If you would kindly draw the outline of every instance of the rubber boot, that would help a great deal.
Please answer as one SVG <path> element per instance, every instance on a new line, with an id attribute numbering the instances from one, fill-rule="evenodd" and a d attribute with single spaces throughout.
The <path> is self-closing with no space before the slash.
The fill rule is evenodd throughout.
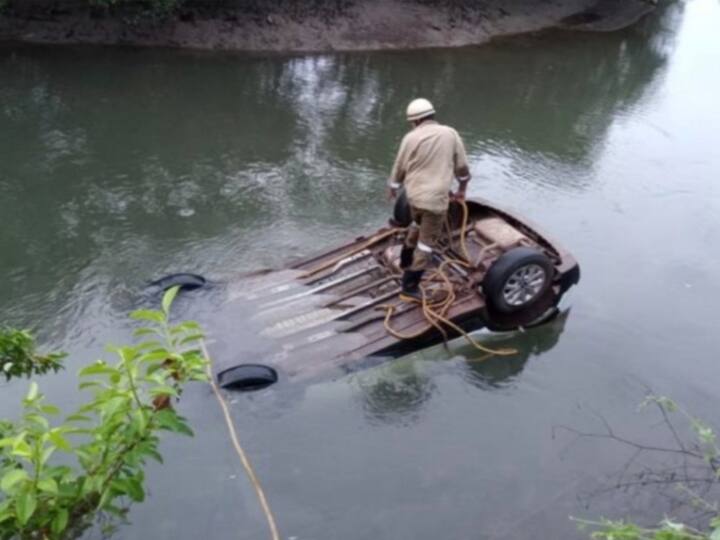
<path id="1" fill-rule="evenodd" d="M 424 270 L 417 271 L 405 270 L 402 277 L 402 289 L 400 295 L 400 299 L 407 302 L 422 302 L 423 297 L 419 286 Z"/>
<path id="2" fill-rule="evenodd" d="M 403 246 L 400 255 L 400 263 L 399 265 L 401 270 L 407 270 L 412 264 L 413 260 L 414 248 Z"/>

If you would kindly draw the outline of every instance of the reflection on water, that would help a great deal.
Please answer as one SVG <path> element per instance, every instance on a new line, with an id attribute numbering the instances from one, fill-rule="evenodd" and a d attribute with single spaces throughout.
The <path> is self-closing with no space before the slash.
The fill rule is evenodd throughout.
<path id="1" fill-rule="evenodd" d="M 46 311 L 48 297 L 55 297 L 53 312 L 82 301 L 70 294 L 75 285 L 51 286 L 66 279 L 75 282 L 83 273 L 105 291 L 170 271 L 191 270 L 221 275 L 281 262 L 376 226 L 384 220 L 383 185 L 397 142 L 405 127 L 401 114 L 410 95 L 431 95 L 445 120 L 462 130 L 475 165 L 484 175 L 581 186 L 591 181 L 588 174 L 610 124 L 657 85 L 672 44 L 671 34 L 684 4 L 673 4 L 660 16 L 623 35 L 603 35 L 581 40 L 570 34 L 551 39 L 533 38 L 476 49 L 273 58 L 131 50 L 0 47 L 0 210 L 6 227 L 0 245 L 5 255 L 0 266 L 12 285 L 1 292 L 5 317 L 26 324 Z M 51 328 L 58 323 L 52 316 L 40 326 Z M 557 167 L 569 169 L 558 179 Z"/>
<path id="2" fill-rule="evenodd" d="M 598 36 L 580 42 L 574 35 L 548 40 L 534 38 L 477 49 L 415 53 L 402 52 L 300 57 L 286 59 L 131 50 L 12 47 L 0 49 L 0 163 L 0 208 L 6 231 L 0 241 L 5 256 L 0 267 L 13 284 L 1 293 L 5 317 L 26 324 L 45 312 L 49 295 L 56 311 L 85 300 L 71 294 L 79 277 L 94 280 L 105 294 L 118 287 L 135 286 L 166 271 L 191 270 L 221 275 L 281 262 L 372 228 L 384 221 L 383 186 L 396 144 L 405 127 L 401 115 L 409 95 L 431 95 L 445 119 L 463 131 L 475 165 L 484 175 L 583 186 L 610 124 L 656 85 L 671 49 L 671 30 L 683 7 L 675 3 L 665 13 L 624 36 Z M 53 328 L 58 322 L 52 317 L 41 326 Z M 560 180 L 557 167 L 570 169 Z M 51 333 L 60 339 L 63 328 Z"/>
<path id="3" fill-rule="evenodd" d="M 553 320 L 537 328 L 533 328 L 525 331 L 521 335 L 513 334 L 509 336 L 491 341 L 491 348 L 513 348 L 518 352 L 514 355 L 507 357 L 492 356 L 479 353 L 466 343 L 452 351 L 467 358 L 466 378 L 471 384 L 483 389 L 501 389 L 512 383 L 515 377 L 519 375 L 529 360 L 534 357 L 539 357 L 550 351 L 558 344 L 565 329 L 571 309 L 566 309 Z"/>
<path id="4" fill-rule="evenodd" d="M 359 378 L 365 401 L 364 405 L 366 413 L 371 420 L 397 424 L 405 424 L 417 421 L 420 417 L 421 409 L 433 393 L 434 385 L 431 377 L 422 372 L 422 368 L 412 362 L 404 361 L 399 361 L 388 364 L 387 368 L 380 369 Z"/>
<path id="5" fill-rule="evenodd" d="M 425 359 L 453 359 L 462 358 L 462 375 L 469 384 L 484 390 L 500 390 L 512 385 L 530 358 L 543 355 L 551 350 L 558 342 L 564 330 L 570 312 L 568 308 L 550 322 L 539 327 L 505 335 L 491 336 L 485 333 L 477 337 L 485 346 L 493 348 L 513 348 L 518 352 L 511 356 L 492 356 L 475 348 L 461 337 L 447 344 L 435 346 L 375 369 L 365 374 L 358 375 L 357 379 L 364 401 L 364 409 L 371 420 L 390 423 L 405 424 L 420 419 L 422 409 L 432 396 L 435 389 L 432 373 L 425 373 L 429 366 L 421 361 Z"/>

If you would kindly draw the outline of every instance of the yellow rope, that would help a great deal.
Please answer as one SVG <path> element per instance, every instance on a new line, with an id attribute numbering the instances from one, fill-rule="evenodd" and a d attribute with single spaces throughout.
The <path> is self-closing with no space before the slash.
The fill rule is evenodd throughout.
<path id="1" fill-rule="evenodd" d="M 497 349 L 491 349 L 482 345 L 460 327 L 447 318 L 446 314 L 457 297 L 454 287 L 445 270 L 446 265 L 455 264 L 471 268 L 470 258 L 465 239 L 469 217 L 469 211 L 466 201 L 459 201 L 463 209 L 463 217 L 460 234 L 460 241 L 462 253 L 466 261 L 447 259 L 430 275 L 429 280 L 434 280 L 439 277 L 444 283 L 444 288 L 436 289 L 447 294 L 442 301 L 434 303 L 430 302 L 425 289 L 421 287 L 422 300 L 421 305 L 423 314 L 428 323 L 440 331 L 447 340 L 447 334 L 442 325 L 449 327 L 459 333 L 476 349 L 491 355 L 506 356 L 517 354 L 517 350 L 509 348 Z M 419 337 L 425 333 L 425 328 L 413 334 L 402 334 L 391 328 L 390 321 L 395 312 L 396 305 L 385 305 L 386 313 L 384 325 L 387 332 L 398 339 L 407 340 Z M 448 231 L 450 242 L 452 242 L 451 231 Z"/>
<path id="2" fill-rule="evenodd" d="M 463 211 L 463 219 L 461 229 L 460 239 L 462 254 L 465 258 L 468 264 L 471 264 L 469 253 L 467 249 L 466 241 L 465 237 L 467 232 L 467 226 L 469 218 L 469 209 L 465 200 L 460 200 L 459 203 L 462 207 Z"/>
<path id="3" fill-rule="evenodd" d="M 449 293 L 445 300 L 439 304 L 433 304 L 428 301 L 428 296 L 423 288 L 421 289 L 422 295 L 422 311 L 428 323 L 439 330 L 445 336 L 447 336 L 442 324 L 454 330 L 468 341 L 468 343 L 478 350 L 490 355 L 505 356 L 509 356 L 517 354 L 518 350 L 510 348 L 494 349 L 486 347 L 478 342 L 467 332 L 447 318 L 445 314 L 456 297 L 451 285 L 450 289 L 440 289 Z M 407 340 L 419 337 L 425 333 L 427 329 L 423 329 L 413 334 L 402 334 L 391 327 L 390 321 L 396 309 L 396 305 L 385 305 L 386 313 L 384 324 L 386 331 L 398 339 Z"/>
<path id="4" fill-rule="evenodd" d="M 201 341 L 201 348 L 207 362 L 206 370 L 212 390 L 218 401 L 222 410 L 229 434 L 235 450 L 255 490 L 261 506 L 267 520 L 270 530 L 272 540 L 280 540 L 277 526 L 272 512 L 269 506 L 265 493 L 253 468 L 241 444 L 226 401 L 223 397 L 221 392 L 214 380 L 211 369 L 211 358 L 208 352 L 204 341 Z"/>

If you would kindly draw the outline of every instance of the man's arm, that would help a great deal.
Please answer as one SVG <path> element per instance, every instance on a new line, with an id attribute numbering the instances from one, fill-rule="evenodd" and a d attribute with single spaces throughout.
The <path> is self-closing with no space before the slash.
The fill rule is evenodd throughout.
<path id="1" fill-rule="evenodd" d="M 454 157 L 455 164 L 454 162 L 455 175 L 459 184 L 458 189 L 454 196 L 455 200 L 464 200 L 466 192 L 467 186 L 471 178 L 467 157 L 463 142 L 461 138 L 457 132 L 455 132 L 456 138 L 456 145 Z"/>
<path id="2" fill-rule="evenodd" d="M 391 175 L 388 182 L 388 195 L 390 199 L 394 199 L 397 195 L 397 192 L 401 187 L 404 181 L 406 173 L 405 167 L 406 163 L 407 144 L 405 137 L 402 141 L 392 169 Z"/>

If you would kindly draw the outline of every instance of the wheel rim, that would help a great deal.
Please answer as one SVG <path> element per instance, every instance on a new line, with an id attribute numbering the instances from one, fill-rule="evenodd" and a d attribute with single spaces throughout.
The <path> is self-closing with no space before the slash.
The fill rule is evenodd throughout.
<path id="1" fill-rule="evenodd" d="M 527 304 L 536 298 L 543 289 L 547 278 L 547 274 L 544 268 L 537 264 L 530 264 L 519 268 L 508 278 L 502 292 L 504 301 L 510 306 L 517 307 Z"/>

